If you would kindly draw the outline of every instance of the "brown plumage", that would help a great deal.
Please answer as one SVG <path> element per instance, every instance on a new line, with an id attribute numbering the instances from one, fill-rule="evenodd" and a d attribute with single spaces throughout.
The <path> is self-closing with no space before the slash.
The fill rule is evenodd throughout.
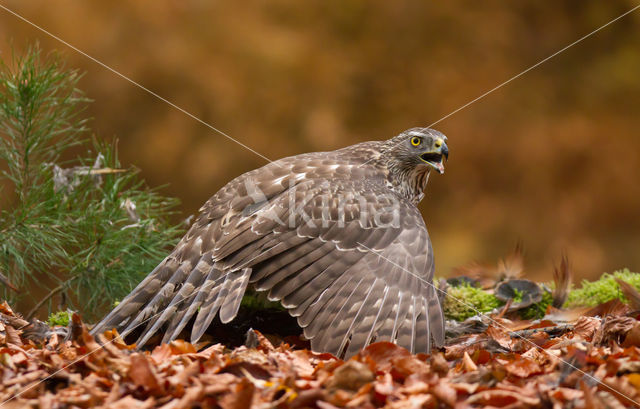
<path id="1" fill-rule="evenodd" d="M 139 347 L 160 330 L 164 333 L 163 343 L 174 339 L 192 319 L 191 342 L 199 340 L 217 313 L 223 323 L 231 321 L 236 315 L 247 286 L 269 292 L 269 299 L 280 301 L 298 321 L 314 350 L 349 356 L 373 341 L 392 341 L 414 352 L 428 352 L 433 344 L 441 346 L 444 340 L 443 314 L 433 285 L 434 263 L 432 246 L 422 217 L 416 206 L 423 196 L 431 169 L 444 172 L 443 157 L 448 157 L 447 138 L 436 130 L 414 127 L 387 141 L 366 142 L 335 151 L 304 154 L 282 159 L 237 177 L 217 192 L 200 210 L 200 215 L 170 255 L 159 265 L 109 314 L 93 329 L 94 334 L 115 327 L 124 335 L 141 325 L 144 329 L 138 343 Z"/>

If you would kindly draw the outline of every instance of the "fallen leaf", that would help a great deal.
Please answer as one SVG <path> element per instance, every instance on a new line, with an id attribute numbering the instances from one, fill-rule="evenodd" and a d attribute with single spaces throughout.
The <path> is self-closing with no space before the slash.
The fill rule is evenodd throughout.
<path id="1" fill-rule="evenodd" d="M 620 289 L 624 295 L 629 301 L 629 304 L 632 310 L 640 310 L 640 294 L 633 285 L 630 284 L 617 277 L 614 277 L 615 281 L 617 282 L 620 287 Z"/>
<path id="2" fill-rule="evenodd" d="M 474 393 L 465 403 L 473 405 L 481 404 L 486 406 L 503 407 L 517 403 L 519 408 L 538 407 L 540 404 L 540 399 L 535 397 L 528 397 L 516 392 L 502 389 L 497 389 L 497 388 Z"/>
<path id="3" fill-rule="evenodd" d="M 580 380 L 580 387 L 584 394 L 584 405 L 585 409 L 606 409 L 606 407 L 595 394 L 592 388 L 587 385 L 584 380 Z"/>
<path id="4" fill-rule="evenodd" d="M 375 363 L 377 372 L 378 371 L 386 372 L 390 370 L 393 365 L 392 363 L 394 359 L 411 356 L 410 352 L 403 348 L 389 342 L 378 342 L 370 345 L 364 349 L 356 356 L 359 361 L 364 361 L 368 358 Z"/>
<path id="5" fill-rule="evenodd" d="M 351 359 L 336 369 L 333 375 L 326 384 L 327 389 L 332 390 L 341 389 L 355 392 L 367 383 L 374 381 L 374 375 L 368 366 L 354 359 Z"/>
<path id="6" fill-rule="evenodd" d="M 193 345 L 183 340 L 178 339 L 170 342 L 169 345 L 173 354 L 177 355 L 191 353 L 196 353 L 197 351 Z"/>
<path id="7" fill-rule="evenodd" d="M 467 372 L 475 371 L 479 368 L 477 366 L 470 357 L 466 351 L 465 351 L 462 362 L 464 371 Z"/>
<path id="8" fill-rule="evenodd" d="M 510 351 L 512 347 L 512 340 L 508 333 L 504 329 L 493 326 L 491 326 L 486 330 L 486 334 L 504 348 Z"/>
<path id="9" fill-rule="evenodd" d="M 624 338 L 624 340 L 621 345 L 621 346 L 625 348 L 633 346 L 640 347 L 640 323 L 636 320 L 634 325 L 629 331 Z"/>
<path id="10" fill-rule="evenodd" d="M 538 363 L 533 360 L 516 356 L 517 357 L 504 365 L 505 370 L 510 374 L 522 378 L 527 378 L 534 374 L 538 374 L 543 372 L 542 368 Z"/>
<path id="11" fill-rule="evenodd" d="M 421 361 L 414 356 L 407 356 L 393 359 L 392 362 L 393 365 L 390 371 L 395 379 L 404 379 L 409 376 L 413 374 L 430 374 L 431 370 L 430 366 L 424 362 Z"/>
<path id="12" fill-rule="evenodd" d="M 157 366 L 164 362 L 172 356 L 172 350 L 169 344 L 162 344 L 154 348 L 150 356 L 154 361 Z"/>
<path id="13" fill-rule="evenodd" d="M 18 346 L 22 346 L 23 344 L 19 333 L 16 329 L 9 325 L 7 325 L 6 327 L 5 325 L 6 339 L 6 343 L 11 344 Z"/>
<path id="14" fill-rule="evenodd" d="M 446 375 L 449 370 L 449 365 L 443 354 L 439 352 L 433 354 L 430 361 L 433 370 L 440 375 Z"/>
<path id="15" fill-rule="evenodd" d="M 573 333 L 578 336 L 587 341 L 591 341 L 597 329 L 601 324 L 601 319 L 596 317 L 580 316 L 574 325 Z"/>
<path id="16" fill-rule="evenodd" d="M 234 386 L 231 392 L 225 395 L 220 399 L 219 404 L 222 409 L 243 409 L 251 407 L 254 396 L 255 386 L 248 380 L 243 378 Z"/>
<path id="17" fill-rule="evenodd" d="M 455 406 L 457 398 L 457 392 L 448 382 L 444 381 L 440 381 L 434 386 L 433 391 L 434 395 L 441 401 L 451 407 Z"/>
<path id="18" fill-rule="evenodd" d="M 622 316 L 607 316 L 604 320 L 594 335 L 593 342 L 596 345 L 607 345 L 610 341 L 614 341 L 618 342 L 626 337 L 627 333 L 638 323 L 634 318 Z"/>
<path id="19" fill-rule="evenodd" d="M 143 401 L 136 399 L 129 395 L 117 401 L 110 404 L 109 407 L 111 409 L 147 409 L 151 408 L 155 406 L 155 400 L 151 397 Z"/>
<path id="20" fill-rule="evenodd" d="M 131 355 L 131 364 L 128 375 L 135 385 L 143 388 L 154 394 L 162 394 L 163 392 L 156 374 L 146 355 L 137 353 Z"/>

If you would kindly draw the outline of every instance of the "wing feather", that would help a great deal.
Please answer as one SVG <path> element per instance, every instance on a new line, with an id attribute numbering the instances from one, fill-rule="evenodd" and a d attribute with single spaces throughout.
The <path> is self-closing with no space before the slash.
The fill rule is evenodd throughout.
<path id="1" fill-rule="evenodd" d="M 431 284 L 433 277 L 433 252 L 424 222 L 415 205 L 391 191 L 380 169 L 370 166 L 354 166 L 361 154 L 363 162 L 368 155 L 347 149 L 334 152 L 310 154 L 287 158 L 236 178 L 214 195 L 203 207 L 197 220 L 172 253 L 94 329 L 94 333 L 113 326 L 127 333 L 139 325 L 147 323 L 140 340 L 145 342 L 156 332 L 165 327 L 164 341 L 174 339 L 195 316 L 190 339 L 197 342 L 217 314 L 224 323 L 235 317 L 247 286 L 253 284 L 260 290 L 269 291 L 271 298 L 280 300 L 297 319 L 315 349 L 350 355 L 374 340 L 389 340 L 414 351 L 429 351 L 431 344 L 442 346 L 444 337 L 444 327 L 441 307 Z"/>
<path id="2" fill-rule="evenodd" d="M 234 279 L 225 298 L 222 302 L 220 312 L 220 319 L 222 323 L 228 323 L 236 316 L 242 299 L 248 284 L 251 272 L 251 268 L 244 268 L 238 277 Z"/>

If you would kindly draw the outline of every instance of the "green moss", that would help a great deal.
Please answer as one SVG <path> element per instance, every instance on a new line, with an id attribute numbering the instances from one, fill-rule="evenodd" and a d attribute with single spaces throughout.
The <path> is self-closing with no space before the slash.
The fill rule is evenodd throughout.
<path id="1" fill-rule="evenodd" d="M 481 289 L 466 285 L 457 287 L 450 287 L 444 302 L 444 312 L 447 319 L 453 319 L 458 321 L 462 321 L 477 314 L 477 312 L 471 306 L 483 313 L 487 313 L 505 304 L 493 295 Z M 525 308 L 519 311 L 519 314 L 522 319 L 541 319 L 546 313 L 547 307 L 553 303 L 552 294 L 544 290 L 541 302 Z M 516 295 L 513 302 L 522 302 L 523 292 L 516 290 Z M 456 300 L 464 301 L 463 303 Z"/>
<path id="2" fill-rule="evenodd" d="M 514 295 L 513 300 L 514 305 L 516 303 L 522 302 L 523 298 L 524 292 L 515 288 L 513 288 Z"/>
<path id="3" fill-rule="evenodd" d="M 546 313 L 547 307 L 553 303 L 553 297 L 551 293 L 543 290 L 542 300 L 538 303 L 525 308 L 519 311 L 520 317 L 523 319 L 531 320 L 532 319 L 539 319 L 543 317 Z"/>
<path id="4" fill-rule="evenodd" d="M 481 289 L 467 285 L 463 285 L 458 287 L 450 287 L 444 302 L 444 313 L 447 318 L 462 321 L 477 314 L 477 311 L 484 313 L 492 310 L 504 304 L 494 296 Z"/>
<path id="5" fill-rule="evenodd" d="M 241 302 L 241 307 L 251 310 L 277 309 L 284 311 L 286 310 L 279 302 L 271 301 L 268 298 L 266 292 L 257 292 L 250 289 L 246 291 L 246 292 Z"/>
<path id="6" fill-rule="evenodd" d="M 631 272 L 627 269 L 617 271 L 612 274 L 607 273 L 603 274 L 599 280 L 591 282 L 583 280 L 581 288 L 570 291 L 565 307 L 588 306 L 596 306 L 616 298 L 618 298 L 626 302 L 626 300 L 614 278 L 618 278 L 634 286 L 636 289 L 640 290 L 640 274 Z"/>
<path id="7" fill-rule="evenodd" d="M 581 283 L 581 287 L 570 291 L 564 307 L 569 308 L 579 306 L 596 306 L 616 298 L 627 301 L 614 278 L 618 278 L 632 285 L 640 292 L 640 274 L 624 269 L 611 274 L 607 273 L 603 274 L 599 280 L 591 282 L 585 280 Z M 462 321 L 478 313 L 473 308 L 483 313 L 489 312 L 503 305 L 495 296 L 481 289 L 466 285 L 456 287 L 450 287 L 444 302 L 444 311 L 446 318 Z M 519 314 L 522 319 L 540 319 L 546 314 L 546 310 L 553 300 L 550 292 L 544 291 L 541 302 L 520 310 Z M 515 290 L 514 303 L 520 302 L 524 296 L 521 291 Z M 547 283 L 547 287 L 554 288 L 554 283 Z M 464 301 L 462 303 L 456 300 Z"/>
<path id="8" fill-rule="evenodd" d="M 59 311 L 49 315 L 48 322 L 49 326 L 68 326 L 71 318 L 71 313 L 67 311 Z"/>

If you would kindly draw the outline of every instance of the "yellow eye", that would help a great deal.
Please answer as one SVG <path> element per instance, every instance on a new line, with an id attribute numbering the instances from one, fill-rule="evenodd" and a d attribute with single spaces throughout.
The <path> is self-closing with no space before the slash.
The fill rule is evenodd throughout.
<path id="1" fill-rule="evenodd" d="M 418 137 L 413 137 L 411 140 L 411 144 L 414 146 L 418 146 L 422 143 L 422 139 Z"/>

